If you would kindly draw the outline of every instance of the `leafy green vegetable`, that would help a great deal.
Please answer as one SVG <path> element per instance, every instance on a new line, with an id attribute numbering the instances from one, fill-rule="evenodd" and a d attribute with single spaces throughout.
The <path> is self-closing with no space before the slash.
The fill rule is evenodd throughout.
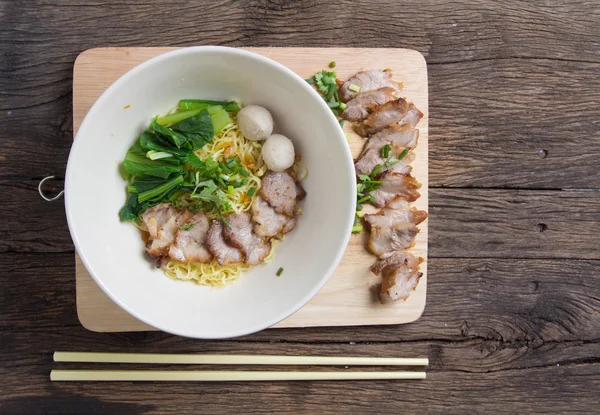
<path id="1" fill-rule="evenodd" d="M 196 225 L 193 223 L 188 223 L 179 227 L 180 230 L 187 231 L 193 228 Z"/>
<path id="2" fill-rule="evenodd" d="M 179 101 L 179 107 L 183 110 L 200 109 L 204 109 L 210 106 L 220 106 L 228 112 L 235 112 L 239 111 L 240 107 L 238 103 L 234 101 L 217 101 L 211 100 L 189 99 L 184 99 Z"/>
<path id="3" fill-rule="evenodd" d="M 165 179 L 170 175 L 181 170 L 181 164 L 176 158 L 168 158 L 156 160 L 150 160 L 146 155 L 147 152 L 143 149 L 138 140 L 129 150 L 123 163 L 123 166 L 129 176 L 150 176 L 159 177 Z"/>
<path id="4" fill-rule="evenodd" d="M 211 118 L 212 118 L 212 124 L 215 134 L 220 132 L 222 129 L 231 124 L 231 119 L 228 112 L 224 108 L 214 114 Z"/>
<path id="5" fill-rule="evenodd" d="M 180 122 L 191 117 L 197 116 L 204 108 L 198 109 L 192 109 L 192 110 L 176 112 L 162 117 L 158 117 L 157 123 L 164 126 L 169 126 Z"/>

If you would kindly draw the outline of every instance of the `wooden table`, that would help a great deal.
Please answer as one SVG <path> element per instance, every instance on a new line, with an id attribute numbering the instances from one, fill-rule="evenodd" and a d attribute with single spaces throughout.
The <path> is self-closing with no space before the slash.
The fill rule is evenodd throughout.
<path id="1" fill-rule="evenodd" d="M 19 2 L 0 0 L 0 264 L 1 414 L 90 413 L 122 414 L 241 413 L 452 413 L 597 412 L 600 407 L 600 30 L 600 6 L 593 0 L 570 2 L 475 1 L 459 4 L 426 0 L 412 4 L 388 1 L 303 2 L 295 7 L 285 2 L 170 2 L 153 0 L 102 5 L 96 2 L 39 1 Z M 236 46 L 317 46 L 402 47 L 420 50 L 429 62 L 430 104 L 430 246 L 428 304 L 420 321 L 402 326 L 263 330 L 258 334 L 227 341 L 194 341 L 160 333 L 100 334 L 87 331 L 78 323 L 75 307 L 73 246 L 68 232 L 62 203 L 45 203 L 38 196 L 36 186 L 42 177 L 52 174 L 63 177 L 72 137 L 71 85 L 73 60 L 84 49 L 101 46 L 198 45 L 205 44 Z M 54 350 L 98 350 L 109 351 L 429 356 L 431 364 L 427 381 L 193 384 L 77 383 L 51 384 L 48 377 Z"/>

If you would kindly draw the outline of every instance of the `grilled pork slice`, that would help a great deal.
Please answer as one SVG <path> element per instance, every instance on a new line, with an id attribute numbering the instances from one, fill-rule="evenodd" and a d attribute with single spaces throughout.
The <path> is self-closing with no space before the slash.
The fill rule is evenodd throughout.
<path id="1" fill-rule="evenodd" d="M 357 174 L 370 174 L 377 165 L 384 165 L 392 157 L 398 157 L 405 149 L 410 150 L 416 147 L 418 141 L 419 131 L 407 124 L 403 125 L 394 124 L 374 135 L 367 142 L 355 166 Z M 414 153 L 409 153 L 398 163 L 392 165 L 389 169 L 399 173 L 401 172 L 410 173 L 411 169 L 407 166 L 415 159 Z M 388 144 L 391 148 L 388 159 L 382 158 L 381 149 Z M 384 171 L 388 169 L 384 167 Z"/>
<path id="2" fill-rule="evenodd" d="M 286 172 L 274 172 L 269 169 L 262 179 L 260 196 L 272 206 L 276 212 L 292 217 L 295 215 L 296 207 L 296 201 L 298 197 L 298 186 L 292 177 Z"/>
<path id="3" fill-rule="evenodd" d="M 188 221 L 192 214 L 189 210 L 179 211 L 168 203 L 161 203 L 146 210 L 142 215 L 142 220 L 147 227 L 150 239 L 146 245 L 146 252 L 151 257 L 157 259 L 168 254 L 170 246 L 175 239 L 176 234 L 180 226 L 184 223 Z"/>
<path id="4" fill-rule="evenodd" d="M 388 203 L 378 214 L 365 214 L 365 220 L 370 226 L 370 235 L 368 243 L 370 250 L 381 258 L 386 258 L 394 254 L 394 252 L 409 248 L 414 245 L 416 235 L 419 231 L 416 225 L 424 221 L 427 217 L 427 213 L 414 208 L 410 208 L 408 202 L 402 198 L 396 198 Z"/>
<path id="5" fill-rule="evenodd" d="M 253 230 L 256 235 L 263 237 L 272 237 L 289 232 L 295 228 L 297 219 L 294 217 L 291 218 L 283 214 L 277 213 L 262 197 L 258 196 L 254 201 L 252 207 L 252 218 L 255 223 Z"/>
<path id="6" fill-rule="evenodd" d="M 414 177 L 409 174 L 400 174 L 392 172 L 386 172 L 378 179 L 385 181 L 379 188 L 371 192 L 370 195 L 374 197 L 373 204 L 378 207 L 386 206 L 387 202 L 399 196 L 410 202 L 417 200 L 420 196 L 418 190 L 421 186 Z"/>
<path id="7" fill-rule="evenodd" d="M 394 82 L 392 78 L 392 72 L 389 68 L 385 70 L 370 70 L 359 72 L 347 81 L 339 88 L 340 98 L 343 102 L 347 102 L 356 97 L 358 94 L 380 89 L 385 87 L 389 87 L 397 91 L 400 89 L 401 84 Z M 357 92 L 350 89 L 351 84 L 359 87 L 359 91 Z"/>
<path id="8" fill-rule="evenodd" d="M 268 255 L 271 250 L 271 243 L 266 241 L 264 237 L 260 237 L 253 233 L 253 223 L 250 214 L 246 212 L 238 214 L 229 214 L 226 219 L 230 226 L 223 228 L 223 235 L 228 243 L 241 250 L 245 257 L 245 263 L 249 265 L 258 265 Z"/>
<path id="9" fill-rule="evenodd" d="M 382 274 L 382 282 L 380 294 L 380 299 L 383 303 L 400 300 L 406 300 L 415 289 L 419 281 L 423 274 L 419 270 L 419 266 L 422 261 L 422 258 L 417 258 L 406 252 L 396 252 L 386 259 L 376 262 L 370 269 L 376 274 Z"/>
<path id="10" fill-rule="evenodd" d="M 361 121 L 366 118 L 377 107 L 387 102 L 397 98 L 397 89 L 390 87 L 385 87 L 376 90 L 365 92 L 360 92 L 357 96 L 346 103 L 346 108 L 341 114 L 343 118 L 349 121 L 356 122 Z"/>
<path id="11" fill-rule="evenodd" d="M 213 256 L 208 249 L 204 245 L 207 237 L 207 233 L 210 225 L 208 220 L 203 212 L 198 212 L 193 215 L 191 219 L 178 229 L 174 243 L 170 246 L 169 253 L 169 257 L 181 263 L 195 262 L 196 263 L 206 263 L 211 261 Z"/>
<path id="12" fill-rule="evenodd" d="M 423 115 L 413 104 L 408 102 L 405 99 L 401 98 L 397 100 L 388 102 L 380 106 L 375 110 L 360 124 L 355 127 L 356 131 L 361 135 L 365 137 L 375 134 L 387 127 L 394 124 L 408 124 L 414 128 L 421 119 Z"/>
<path id="13" fill-rule="evenodd" d="M 238 264 L 243 262 L 243 256 L 241 250 L 227 244 L 223 236 L 223 225 L 221 221 L 217 220 L 212 220 L 207 235 L 206 244 L 208 249 L 215 257 L 221 266 L 226 265 Z"/>

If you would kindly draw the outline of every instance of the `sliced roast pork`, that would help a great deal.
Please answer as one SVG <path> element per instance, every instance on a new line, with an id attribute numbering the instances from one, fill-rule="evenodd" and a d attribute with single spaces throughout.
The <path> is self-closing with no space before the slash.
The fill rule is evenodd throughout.
<path id="1" fill-rule="evenodd" d="M 209 230 L 207 234 L 207 238 L 206 243 L 207 247 L 217 260 L 220 265 L 230 265 L 243 263 L 243 253 L 238 249 L 228 244 L 224 239 L 223 232 L 224 225 L 221 221 L 212 219 L 211 221 Z"/>
<path id="2" fill-rule="evenodd" d="M 289 217 L 283 214 L 277 213 L 274 208 L 265 201 L 262 197 L 258 196 L 254 201 L 252 207 L 252 218 L 255 223 L 253 230 L 256 235 L 264 237 L 274 237 L 280 234 L 284 234 L 289 232 L 295 228 L 297 219 L 294 217 Z"/>
<path id="3" fill-rule="evenodd" d="M 400 84 L 393 81 L 392 76 L 392 72 L 389 68 L 385 70 L 370 70 L 359 72 L 347 81 L 339 88 L 340 98 L 343 102 L 347 102 L 356 97 L 359 93 L 363 93 L 388 87 L 398 91 L 400 88 Z M 354 89 L 358 89 L 358 91 L 351 89 L 351 85 L 355 85 Z"/>
<path id="4" fill-rule="evenodd" d="M 269 170 L 262 179 L 260 196 L 272 206 L 277 213 L 285 214 L 290 217 L 294 216 L 296 212 L 296 203 L 298 196 L 298 186 L 294 179 L 286 172 L 274 172 Z"/>
<path id="5" fill-rule="evenodd" d="M 364 137 L 370 136 L 375 134 L 389 126 L 395 124 L 408 124 L 414 128 L 421 119 L 423 115 L 413 104 L 408 102 L 405 99 L 401 98 L 397 100 L 388 102 L 380 106 L 371 113 L 362 123 L 355 126 L 357 132 Z"/>
<path id="6" fill-rule="evenodd" d="M 146 210 L 142 215 L 142 220 L 147 227 L 150 238 L 146 245 L 146 252 L 151 257 L 157 259 L 168 254 L 171 245 L 174 241 L 179 227 L 189 220 L 192 214 L 187 210 L 180 211 L 176 209 L 169 203 L 161 203 Z"/>
<path id="7" fill-rule="evenodd" d="M 391 256 L 374 264 L 371 269 L 376 275 L 382 274 L 382 282 L 380 294 L 380 298 L 382 302 L 387 302 L 407 299 L 412 291 L 417 287 L 419 280 L 423 275 L 419 270 L 419 265 L 423 260 L 403 251 L 398 251 Z"/>
<path id="8" fill-rule="evenodd" d="M 372 203 L 378 207 L 383 207 L 389 201 L 399 196 L 404 198 L 411 203 L 420 197 L 418 190 L 421 186 L 414 177 L 409 174 L 400 174 L 392 172 L 386 172 L 377 179 L 383 181 L 379 188 L 369 193 L 373 198 Z"/>
<path id="9" fill-rule="evenodd" d="M 366 92 L 360 92 L 357 96 L 346 103 L 346 108 L 341 114 L 343 118 L 349 121 L 356 122 L 361 121 L 367 117 L 377 107 L 387 102 L 397 98 L 397 89 L 390 87 L 385 87 L 379 89 Z"/>
<path id="10" fill-rule="evenodd" d="M 243 212 L 239 214 L 230 214 L 225 217 L 230 227 L 223 227 L 223 235 L 229 244 L 241 250 L 245 257 L 245 263 L 249 265 L 256 265 L 262 262 L 264 258 L 268 255 L 271 250 L 271 242 L 266 241 L 264 237 L 257 236 L 253 231 L 253 224 L 251 216 L 248 212 Z"/>
<path id="11" fill-rule="evenodd" d="M 206 263 L 212 260 L 212 255 L 205 245 L 208 230 L 210 226 L 208 220 L 203 212 L 198 212 L 193 215 L 191 219 L 178 228 L 174 243 L 170 246 L 169 253 L 169 257 L 181 263 L 195 262 L 196 263 Z"/>

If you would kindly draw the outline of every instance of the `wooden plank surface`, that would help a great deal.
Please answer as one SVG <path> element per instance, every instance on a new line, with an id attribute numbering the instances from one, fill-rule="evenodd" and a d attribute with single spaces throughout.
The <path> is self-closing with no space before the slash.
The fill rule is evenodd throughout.
<path id="1" fill-rule="evenodd" d="M 311 301 L 291 316 L 274 326 L 278 328 L 290 327 L 364 325 L 371 324 L 395 324 L 412 322 L 422 314 L 426 302 L 427 262 L 421 264 L 422 276 L 416 289 L 406 301 L 383 305 L 378 302 L 372 289 L 381 281 L 368 270 L 375 258 L 365 248 L 367 233 L 352 235 L 343 258 L 329 281 Z M 413 205 L 422 210 L 428 210 L 428 103 L 427 70 L 424 58 L 419 52 L 403 49 L 283 48 L 249 48 L 254 52 L 270 58 L 288 67 L 305 79 L 325 68 L 333 60 L 337 62 L 336 71 L 339 79 L 347 79 L 359 70 L 371 68 L 393 69 L 396 80 L 403 82 L 403 96 L 414 103 L 424 114 L 418 126 L 420 133 L 412 174 L 422 185 L 420 190 L 421 196 Z M 90 49 L 79 55 L 74 65 L 73 116 L 75 134 L 86 113 L 103 91 L 128 70 L 152 57 L 172 50 L 172 48 L 127 48 Z M 77 309 L 80 320 L 85 327 L 93 331 L 110 332 L 153 330 L 151 326 L 139 321 L 117 306 L 97 285 L 78 258 L 76 262 Z M 420 224 L 415 246 L 410 252 L 427 260 L 427 221 Z M 364 140 L 354 132 L 348 122 L 344 129 L 350 136 L 349 144 L 354 156 L 358 157 L 364 146 Z"/>
<path id="2" fill-rule="evenodd" d="M 2 391 L 0 409 L 1 414 L 96 413 L 123 414 L 160 413 L 394 413 L 597 413 L 600 406 L 599 262 L 593 251 L 597 248 L 599 127 L 600 16 L 597 0 L 569 1 L 474 0 L 469 2 L 342 0 L 334 4 L 319 2 L 200 2 L 155 0 L 113 3 L 33 0 L 26 2 L 0 0 L 0 210 L 0 330 Z M 77 322 L 73 251 L 61 203 L 44 203 L 37 194 L 37 181 L 48 173 L 63 177 L 72 137 L 72 69 L 75 58 L 87 48 L 109 46 L 187 46 L 203 44 L 235 46 L 326 47 L 400 47 L 419 50 L 428 61 L 430 94 L 430 237 L 427 306 L 419 321 L 407 325 L 268 330 L 233 341 L 193 341 L 158 332 L 94 333 L 86 330 Z M 51 352 L 56 350 L 316 354 L 379 356 L 428 356 L 433 363 L 426 382 L 337 383 L 331 382 L 239 384 L 50 384 Z M 548 229 L 539 234 L 537 209 Z M 547 158 L 537 156 L 540 149 L 548 149 Z M 456 203 L 457 199 L 470 202 L 468 207 Z"/>

